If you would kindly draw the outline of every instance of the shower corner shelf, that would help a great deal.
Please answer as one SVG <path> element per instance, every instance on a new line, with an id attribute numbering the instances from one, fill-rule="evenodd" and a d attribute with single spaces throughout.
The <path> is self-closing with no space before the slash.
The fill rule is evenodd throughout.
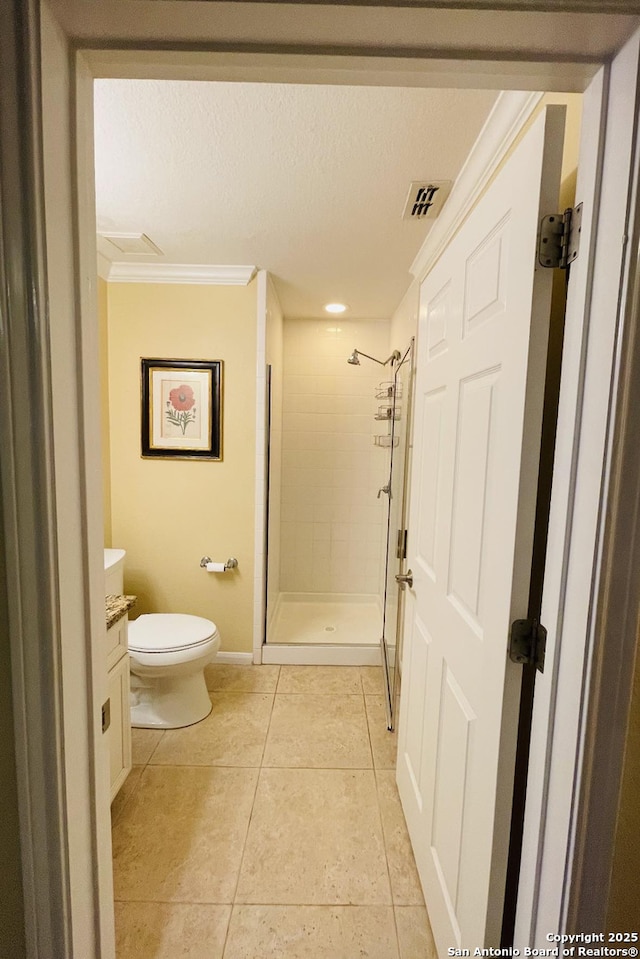
<path id="1" fill-rule="evenodd" d="M 398 407 L 388 406 L 380 406 L 376 415 L 374 415 L 374 420 L 380 421 L 400 420 L 400 410 Z"/>
<path id="2" fill-rule="evenodd" d="M 373 436 L 373 442 L 376 447 L 388 448 L 393 445 L 394 448 L 399 445 L 399 436 L 393 436 L 390 434 L 378 434 Z"/>
<path id="3" fill-rule="evenodd" d="M 375 398 L 378 399 L 392 398 L 393 394 L 394 388 L 392 383 L 380 383 L 376 389 L 375 394 Z"/>
<path id="4" fill-rule="evenodd" d="M 386 399 L 401 398 L 402 394 L 402 386 L 401 382 L 396 383 L 392 382 L 381 382 L 375 389 L 375 399 Z"/>

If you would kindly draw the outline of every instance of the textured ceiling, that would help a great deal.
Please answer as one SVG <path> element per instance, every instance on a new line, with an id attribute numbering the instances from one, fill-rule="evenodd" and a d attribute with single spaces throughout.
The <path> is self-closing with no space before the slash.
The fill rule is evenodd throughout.
<path id="1" fill-rule="evenodd" d="M 285 316 L 321 316 L 323 304 L 333 299 L 348 303 L 351 317 L 387 317 L 393 312 L 409 284 L 409 268 L 429 228 L 429 222 L 408 223 L 401 219 L 410 180 L 455 179 L 496 98 L 496 92 L 308 85 L 139 80 L 97 80 L 95 93 L 97 214 L 99 231 L 144 232 L 164 251 L 160 261 L 190 264 L 254 264 L 273 273 Z M 147 259 L 131 255 L 120 259 L 132 262 Z"/>

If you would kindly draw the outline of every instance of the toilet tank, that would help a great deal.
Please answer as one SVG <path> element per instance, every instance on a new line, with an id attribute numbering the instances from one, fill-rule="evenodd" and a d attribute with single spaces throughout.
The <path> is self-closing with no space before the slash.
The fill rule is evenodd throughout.
<path id="1" fill-rule="evenodd" d="M 105 595 L 114 594 L 123 594 L 124 589 L 123 584 L 123 578 L 124 560 L 126 555 L 126 551 L 122 549 L 112 548 L 104 548 L 104 555 L 105 585 Z"/>

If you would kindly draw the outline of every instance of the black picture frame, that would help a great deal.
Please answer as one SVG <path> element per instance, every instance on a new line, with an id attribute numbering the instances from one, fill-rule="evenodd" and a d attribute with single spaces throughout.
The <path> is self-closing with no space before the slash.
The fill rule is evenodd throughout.
<path id="1" fill-rule="evenodd" d="M 221 360 L 197 360 L 154 358 L 141 358 L 141 457 L 146 458 L 160 458 L 222 461 L 222 384 L 223 364 Z"/>

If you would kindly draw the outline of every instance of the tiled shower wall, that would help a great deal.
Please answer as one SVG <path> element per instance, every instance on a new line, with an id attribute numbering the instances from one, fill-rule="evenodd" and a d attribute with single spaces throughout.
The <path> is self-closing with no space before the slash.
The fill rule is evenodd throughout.
<path id="1" fill-rule="evenodd" d="M 389 322 L 383 321 L 325 320 L 286 320 L 284 324 L 284 358 L 282 459 L 280 589 L 284 592 L 356 593 L 379 594 L 382 577 L 387 498 L 376 493 L 388 480 L 388 450 L 373 446 L 373 434 L 387 432 L 387 424 L 373 420 L 380 401 L 375 400 L 375 387 L 382 381 L 391 379 L 390 367 L 383 368 L 363 358 L 360 366 L 348 365 L 347 359 L 354 347 L 385 360 L 389 353 Z"/>

